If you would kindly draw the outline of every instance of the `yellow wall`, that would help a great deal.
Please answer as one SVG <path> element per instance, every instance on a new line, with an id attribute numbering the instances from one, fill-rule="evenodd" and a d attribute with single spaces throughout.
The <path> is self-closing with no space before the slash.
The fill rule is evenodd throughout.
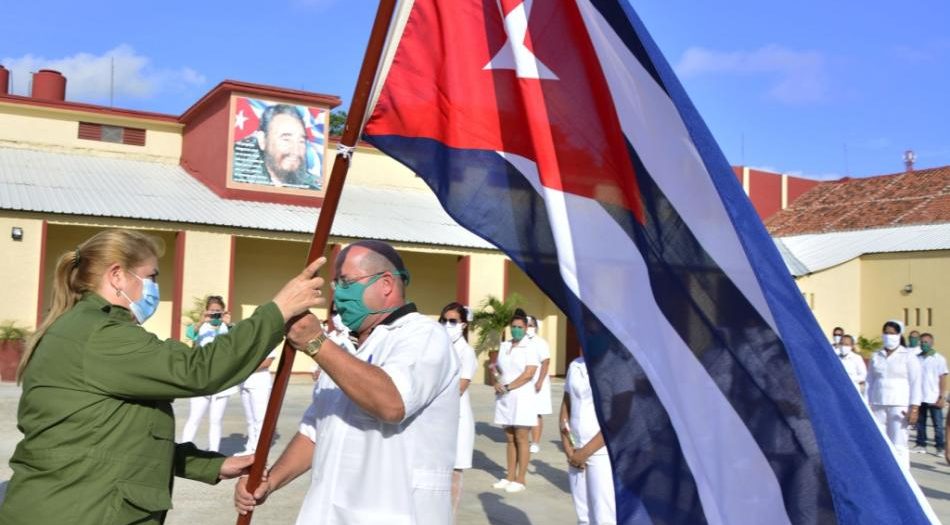
<path id="1" fill-rule="evenodd" d="M 845 263 L 798 279 L 797 283 L 805 299 L 819 323 L 823 332 L 830 339 L 834 327 L 841 326 L 846 332 L 854 336 L 863 335 L 860 314 L 862 299 L 862 285 L 861 281 L 862 265 L 861 260 L 857 258 Z"/>
<path id="2" fill-rule="evenodd" d="M 410 284 L 406 290 L 406 296 L 408 301 L 415 303 L 420 313 L 437 318 L 445 305 L 456 300 L 456 292 L 457 256 L 450 255 L 430 254 L 398 250 L 411 276 Z"/>
<path id="3" fill-rule="evenodd" d="M 19 326 L 35 329 L 38 300 L 40 257 L 42 238 L 42 220 L 19 217 L 15 215 L 2 215 L 0 219 L 0 275 L 4 276 L 2 299 L 0 303 L 0 322 L 13 321 Z M 23 229 L 23 241 L 14 241 L 11 236 L 11 229 L 16 226 Z"/>
<path id="4" fill-rule="evenodd" d="M 950 355 L 950 328 L 946 317 L 950 309 L 950 296 L 947 292 L 950 281 L 950 251 L 932 251 L 866 255 L 862 257 L 862 303 L 861 322 L 867 336 L 878 335 L 884 322 L 890 319 L 905 321 L 905 308 L 907 312 L 906 331 L 916 329 L 922 332 L 931 332 L 935 337 L 935 347 Z M 909 284 L 913 286 L 913 291 L 908 294 L 903 293 L 903 288 Z M 931 318 L 928 323 L 927 308 L 931 310 Z"/>
<path id="5" fill-rule="evenodd" d="M 540 335 L 549 343 L 551 351 L 551 360 L 549 366 L 549 375 L 562 375 L 566 373 L 566 317 L 554 304 L 530 279 L 524 272 L 513 263 L 508 263 L 509 271 L 509 295 L 516 293 L 523 299 L 519 306 L 530 315 L 537 317 L 541 323 L 541 330 Z"/>
<path id="6" fill-rule="evenodd" d="M 469 306 L 474 310 L 478 309 L 489 295 L 500 299 L 504 299 L 504 281 L 506 257 L 499 253 L 479 253 L 471 255 L 469 279 Z M 490 358 L 487 352 L 477 353 L 478 365 L 473 382 L 484 382 L 486 375 L 486 364 Z M 477 334 L 470 330 L 469 341 L 473 346 L 477 338 Z"/>
<path id="7" fill-rule="evenodd" d="M 229 306 L 232 313 L 232 323 L 250 316 L 257 307 L 272 300 L 274 296 L 291 277 L 300 273 L 306 261 L 308 245 L 303 242 L 272 240 L 244 237 L 235 237 L 234 290 Z M 293 372 L 309 372 L 313 363 L 304 357 L 297 356 L 294 360 Z M 271 370 L 276 370 L 279 359 L 272 365 Z"/>
<path id="8" fill-rule="evenodd" d="M 181 155 L 182 139 L 182 125 L 175 123 L 164 123 L 147 120 L 36 106 L 31 106 L 15 103 L 0 102 L 0 146 L 25 147 L 49 150 L 71 150 L 75 152 L 104 155 L 177 164 Z M 78 138 L 78 121 L 146 129 L 146 144 L 142 146 L 119 144 Z"/>
<path id="9" fill-rule="evenodd" d="M 230 276 L 231 235 L 197 230 L 186 232 L 185 241 L 184 270 L 182 288 L 182 317 L 181 337 L 185 337 L 185 313 L 195 305 L 194 298 L 204 298 L 209 295 L 221 295 L 228 305 L 231 298 L 227 296 Z"/>
<path id="10" fill-rule="evenodd" d="M 172 318 L 172 301 L 174 290 L 174 272 L 176 231 L 153 231 L 147 232 L 162 239 L 165 244 L 165 254 L 159 261 L 159 271 L 158 283 L 160 290 L 161 300 L 157 312 L 142 326 L 162 339 L 171 337 Z M 53 224 L 49 224 L 47 232 L 47 248 L 45 264 L 44 311 L 48 308 L 56 261 L 60 255 L 66 252 L 73 252 L 78 245 L 103 229 L 94 227 Z"/>
<path id="11" fill-rule="evenodd" d="M 359 147 L 354 155 L 352 163 L 345 183 L 374 187 L 395 187 L 410 188 L 419 190 L 430 191 L 427 185 L 409 169 L 374 148 Z M 331 151 L 336 147 L 335 143 L 330 145 Z"/>
<path id="12" fill-rule="evenodd" d="M 947 314 L 950 310 L 950 297 L 945 292 L 950 280 L 950 251 L 939 251 L 868 254 L 834 267 L 797 279 L 797 283 L 814 313 L 824 333 L 829 336 L 834 326 L 842 326 L 846 332 L 871 339 L 880 337 L 882 324 L 892 318 L 906 323 L 906 332 L 913 330 L 932 333 L 935 337 L 935 348 L 950 357 L 950 325 L 947 320 Z M 902 291 L 909 283 L 914 290 L 909 294 Z"/>

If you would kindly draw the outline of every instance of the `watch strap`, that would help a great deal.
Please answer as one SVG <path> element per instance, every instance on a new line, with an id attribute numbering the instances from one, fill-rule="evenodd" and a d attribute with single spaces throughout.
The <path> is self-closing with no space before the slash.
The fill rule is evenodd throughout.
<path id="1" fill-rule="evenodd" d="M 327 339 L 326 333 L 321 333 L 315 338 L 310 340 L 307 344 L 302 350 L 305 354 L 312 358 L 314 358 L 319 352 L 323 344 Z"/>

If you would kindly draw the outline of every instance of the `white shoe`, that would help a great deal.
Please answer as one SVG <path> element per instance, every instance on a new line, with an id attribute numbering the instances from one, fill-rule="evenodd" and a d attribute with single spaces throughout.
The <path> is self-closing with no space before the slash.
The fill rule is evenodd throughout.
<path id="1" fill-rule="evenodd" d="M 514 493 L 521 492 L 526 490 L 526 486 L 524 484 L 517 482 L 510 482 L 504 490 L 508 493 Z"/>
<path id="2" fill-rule="evenodd" d="M 532 454 L 536 454 L 540 452 L 540 448 L 538 444 L 534 443 L 532 443 L 529 448 L 529 452 Z"/>
<path id="3" fill-rule="evenodd" d="M 927 452 L 927 446 L 915 445 L 911 447 L 910 452 L 915 453 L 926 454 Z"/>
<path id="4" fill-rule="evenodd" d="M 503 478 L 504 479 L 500 479 L 492 485 L 493 488 L 498 489 L 505 489 L 511 484 L 513 483 L 508 480 Z"/>

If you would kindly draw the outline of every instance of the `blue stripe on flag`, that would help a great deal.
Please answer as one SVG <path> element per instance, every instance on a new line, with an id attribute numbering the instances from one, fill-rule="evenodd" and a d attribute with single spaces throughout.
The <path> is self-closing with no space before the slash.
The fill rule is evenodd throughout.
<path id="1" fill-rule="evenodd" d="M 415 171 L 433 190 L 450 216 L 469 230 L 499 247 L 569 316 L 579 334 L 592 375 L 597 410 L 614 470 L 618 523 L 700 523 L 706 522 L 693 476 L 688 467 L 668 415 L 641 368 L 629 351 L 596 318 L 565 285 L 560 274 L 557 254 L 544 202 L 522 175 L 496 153 L 448 148 L 435 140 L 390 136 L 367 136 L 366 140 Z"/>

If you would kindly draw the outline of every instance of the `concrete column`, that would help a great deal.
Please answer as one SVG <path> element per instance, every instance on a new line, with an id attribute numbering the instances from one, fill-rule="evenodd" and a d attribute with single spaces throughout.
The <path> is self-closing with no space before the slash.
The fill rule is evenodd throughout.
<path id="1" fill-rule="evenodd" d="M 469 272 L 468 285 L 468 305 L 475 310 L 490 294 L 503 300 L 506 292 L 506 285 L 505 281 L 507 258 L 500 254 L 475 254 L 468 257 Z M 484 382 L 485 374 L 485 364 L 489 357 L 487 352 L 478 353 L 479 364 L 473 382 Z M 474 343 L 476 339 L 474 334 L 470 334 L 470 342 Z"/>
<path id="2" fill-rule="evenodd" d="M 3 299 L 0 303 L 0 322 L 13 321 L 19 326 L 34 329 L 38 322 L 37 317 L 41 303 L 41 288 L 46 234 L 45 220 L 5 216 L 0 218 L 0 258 L 0 275 L 5 276 L 3 288 Z M 13 240 L 13 228 L 22 233 L 21 240 Z"/>
<path id="3" fill-rule="evenodd" d="M 179 319 L 181 337 L 185 332 L 185 314 L 194 307 L 196 298 L 203 298 L 208 295 L 222 295 L 229 309 L 232 309 L 230 293 L 233 286 L 232 276 L 233 269 L 232 256 L 233 258 L 232 235 L 191 230 L 187 232 L 183 244 L 184 249 L 181 279 L 181 307 Z"/>

